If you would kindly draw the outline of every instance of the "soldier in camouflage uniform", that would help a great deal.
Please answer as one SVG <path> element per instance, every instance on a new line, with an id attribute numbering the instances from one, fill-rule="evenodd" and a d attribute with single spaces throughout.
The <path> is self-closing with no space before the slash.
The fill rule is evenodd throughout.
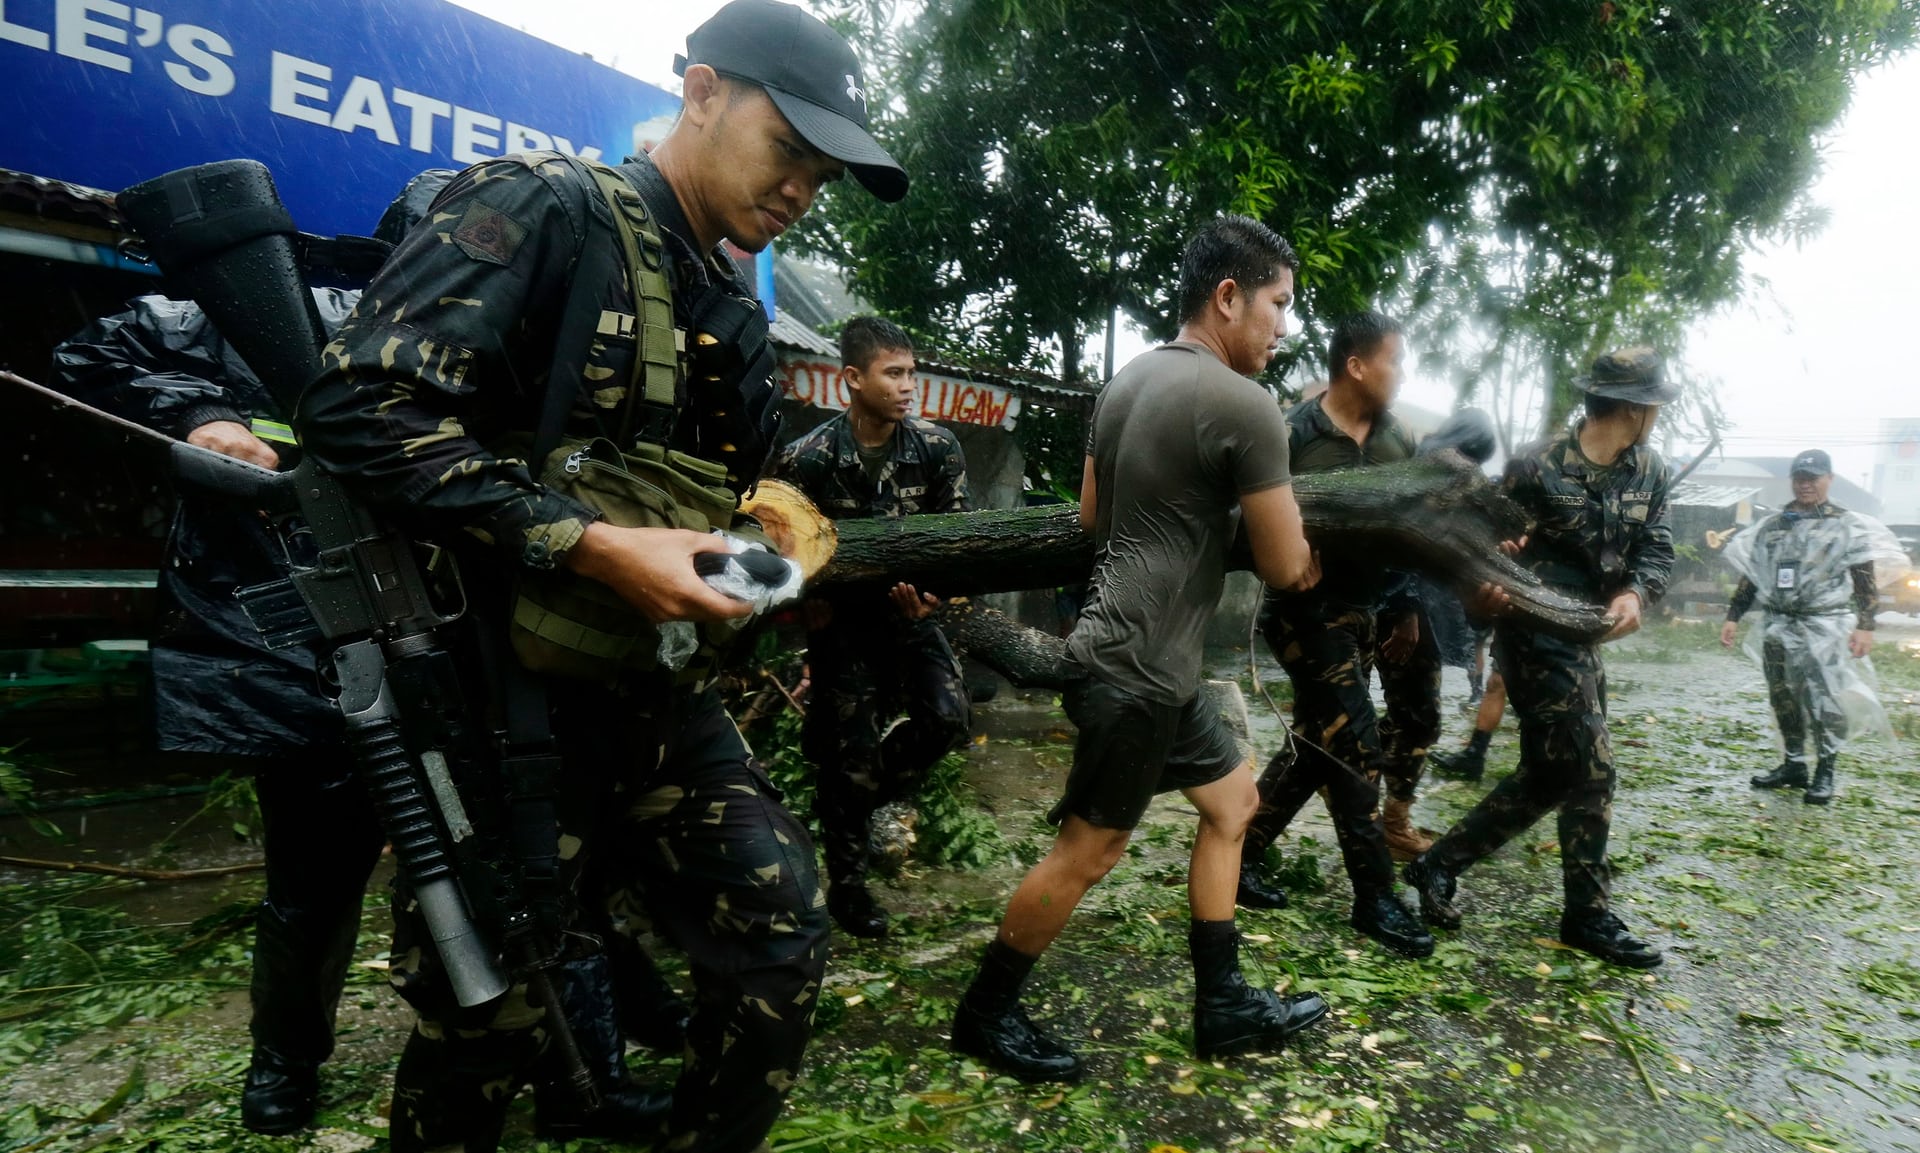
<path id="1" fill-rule="evenodd" d="M 904 196 L 907 176 L 869 135 L 861 66 L 844 40 L 800 9 L 763 0 L 734 0 L 689 36 L 680 119 L 650 157 L 631 158 L 617 169 L 659 230 L 672 298 L 671 349 L 681 350 L 670 406 L 640 391 L 641 312 L 617 231 L 590 225 L 608 211 L 599 189 L 559 155 L 538 153 L 482 162 L 459 175 L 405 241 L 330 345 L 298 414 L 304 445 L 347 486 L 418 534 L 465 554 L 470 613 L 479 642 L 504 638 L 511 581 L 560 568 L 609 588 L 653 623 L 743 617 L 750 606 L 715 592 L 695 573 L 694 556 L 725 547 L 711 535 L 669 528 L 612 526 L 581 501 L 538 483 L 524 456 L 549 386 L 572 396 L 567 438 L 607 436 L 631 402 L 638 415 L 635 438 L 723 466 L 736 490 L 754 481 L 767 450 L 773 391 L 763 318 L 719 242 L 759 252 L 808 209 L 824 184 L 848 171 L 884 200 Z M 558 796 L 562 893 L 594 852 L 630 881 L 632 911 L 615 928 L 646 920 L 690 958 L 696 1002 L 663 1149 L 746 1152 L 761 1146 L 798 1072 L 827 955 L 828 923 L 809 836 L 785 809 L 714 693 L 652 672 L 599 681 L 547 679 L 551 730 L 563 759 Z M 497 1146 L 507 1104 L 544 1047 L 543 1008 L 528 1004 L 524 985 L 476 1009 L 457 1008 L 413 906 L 399 895 L 393 978 L 421 1015 L 397 1070 L 390 1140 L 398 1153 L 458 1145 L 473 1151 Z M 579 379 L 545 381 L 567 312 L 575 256 L 611 270 L 589 292 L 600 323 Z"/>
<path id="2" fill-rule="evenodd" d="M 870 821 L 880 805 L 914 795 L 930 768 L 970 734 L 970 705 L 963 674 L 945 636 L 929 615 L 939 602 L 932 596 L 903 583 L 888 591 L 857 590 L 808 604 L 811 693 L 803 747 L 818 772 L 815 814 L 821 823 L 829 882 L 829 910 L 842 930 L 861 937 L 884 937 L 889 916 L 867 889 Z M 842 329 L 841 354 L 849 408 L 788 445 L 769 468 L 769 475 L 792 482 L 833 520 L 967 511 L 965 456 L 953 433 L 911 414 L 920 397 L 911 342 L 903 331 L 881 317 L 855 317 Z M 906 720 L 888 726 L 904 709 Z"/>
<path id="3" fill-rule="evenodd" d="M 1495 654 L 1520 724 L 1520 766 L 1404 872 L 1419 893 L 1430 924 L 1456 928 L 1455 877 L 1557 808 L 1565 895 L 1560 941 L 1626 967 L 1649 968 L 1662 962 L 1660 951 L 1633 936 L 1609 908 L 1610 873 L 1606 853 L 1616 772 L 1606 721 L 1606 685 L 1599 644 L 1638 630 L 1643 611 L 1665 592 L 1675 556 L 1666 514 L 1670 470 L 1646 444 L 1660 406 L 1678 395 L 1657 352 L 1642 345 L 1601 356 L 1578 382 L 1586 393 L 1586 418 L 1572 429 L 1516 453 L 1506 468 L 1505 491 L 1530 516 L 1530 533 L 1510 546 L 1518 560 L 1550 587 L 1570 597 L 1606 604 L 1614 627 L 1596 643 L 1557 638 L 1509 621 L 1496 629 Z"/>
<path id="4" fill-rule="evenodd" d="M 1378 777 L 1390 769 L 1412 776 L 1401 788 L 1409 800 L 1431 733 L 1414 730 L 1418 719 L 1401 712 L 1386 733 L 1377 721 L 1368 683 L 1376 665 L 1396 701 L 1417 694 L 1423 668 L 1437 677 L 1437 661 L 1420 659 L 1419 619 L 1410 581 L 1363 555 L 1326 551 L 1320 557 L 1322 580 L 1308 591 L 1267 590 L 1259 621 L 1271 651 L 1287 671 L 1294 689 L 1295 723 L 1304 740 L 1272 760 L 1260 779 L 1261 806 L 1244 840 L 1238 902 L 1249 907 L 1280 907 L 1286 897 L 1259 874 L 1262 855 L 1315 791 L 1323 788 L 1354 894 L 1352 925 L 1396 952 L 1420 958 L 1433 952 L 1433 938 L 1396 897 L 1393 864 L 1375 809 L 1379 802 Z M 1416 445 L 1389 408 L 1398 390 L 1405 344 L 1400 324 L 1371 310 L 1341 319 L 1330 344 L 1330 384 L 1325 394 L 1294 406 L 1287 414 L 1289 453 L 1296 474 L 1401 462 L 1413 457 Z"/>

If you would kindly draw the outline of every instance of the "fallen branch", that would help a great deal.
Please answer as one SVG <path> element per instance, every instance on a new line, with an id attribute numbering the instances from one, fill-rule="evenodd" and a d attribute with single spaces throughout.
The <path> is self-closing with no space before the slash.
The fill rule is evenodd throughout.
<path id="1" fill-rule="evenodd" d="M 805 707 L 796 697 L 769 669 L 761 668 L 761 675 L 770 682 L 787 704 L 798 715 L 804 717 L 806 713 Z"/>
<path id="2" fill-rule="evenodd" d="M 86 862 L 57 861 L 0 855 L 0 866 L 93 874 L 144 881 L 167 882 L 224 876 L 264 869 L 264 860 L 233 865 L 195 869 L 157 869 Z"/>
<path id="3" fill-rule="evenodd" d="M 1586 1006 L 1590 1016 L 1611 1033 L 1622 1049 L 1626 1052 L 1655 1104 L 1662 1104 L 1661 1094 L 1632 1041 L 1603 1007 L 1590 1003 Z"/>

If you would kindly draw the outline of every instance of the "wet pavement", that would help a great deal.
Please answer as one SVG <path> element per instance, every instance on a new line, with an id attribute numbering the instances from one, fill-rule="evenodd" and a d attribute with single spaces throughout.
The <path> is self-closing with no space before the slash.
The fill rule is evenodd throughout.
<path id="1" fill-rule="evenodd" d="M 1651 631 L 1608 648 L 1612 726 L 1620 772 L 1612 845 L 1616 911 L 1667 951 L 1667 964 L 1650 976 L 1607 967 L 1556 944 L 1560 874 L 1550 819 L 1463 879 L 1467 922 L 1425 963 L 1396 962 L 1343 926 L 1350 899 L 1323 805 L 1310 803 L 1281 846 L 1297 884 L 1293 909 L 1240 916 L 1256 940 L 1251 963 L 1326 993 L 1343 1020 L 1328 1039 L 1302 1042 L 1301 1059 L 1354 1081 L 1348 1050 L 1373 1035 L 1387 1071 L 1375 1099 L 1393 1096 L 1394 1070 L 1422 1086 L 1385 1125 L 1349 1147 L 1920 1150 L 1920 820 L 1920 785 L 1911 745 L 1860 745 L 1841 760 L 1841 799 L 1828 809 L 1748 787 L 1746 777 L 1778 762 L 1759 669 L 1714 644 L 1711 624 Z M 1097 1029 L 1150 1041 L 1153 1021 L 1177 1016 L 1113 1012 L 1130 987 L 1186 987 L 1179 881 L 1194 817 L 1177 796 L 1158 803 L 1136 840 L 1141 851 L 1091 896 L 1057 952 L 1099 1014 L 1068 1008 L 1055 1020 L 1060 1035 L 1077 1042 Z M 1047 700 L 1007 700 L 980 710 L 993 740 L 973 751 L 970 778 L 1029 860 L 1047 840 L 1036 822 L 1063 780 L 1072 731 Z M 907 908 L 977 895 L 985 905 L 957 964 L 961 976 L 1022 865 L 909 883 L 893 902 Z M 1913 732 L 1920 626 L 1910 618 L 1888 617 L 1877 653 L 1896 727 Z M 1511 765 L 1516 745 L 1510 718 L 1494 742 L 1484 783 L 1425 781 L 1414 818 L 1436 832 L 1465 812 Z M 1168 893 L 1146 916 L 1167 922 L 1154 967 L 1102 949 L 1099 939 L 1139 923 L 1138 901 L 1101 892 L 1142 880 Z M 1246 688 L 1254 743 L 1264 754 L 1279 745 L 1279 720 L 1253 688 L 1244 652 L 1214 652 L 1209 674 Z M 1464 673 L 1447 670 L 1445 748 L 1469 731 Z M 1261 653 L 1258 678 L 1285 703 L 1285 675 Z M 1126 1085 L 1131 1063 L 1094 1054 L 1095 1069 Z M 1243 1136 L 1258 1143 L 1274 1130 L 1258 1121 Z"/>
<path id="2" fill-rule="evenodd" d="M 1042 818 L 1066 773 L 1073 731 L 1050 698 L 1007 693 L 976 710 L 983 739 L 968 751 L 967 779 L 1002 831 L 992 864 L 967 871 L 913 867 L 880 892 L 900 916 L 892 941 L 838 943 L 811 1066 L 774 1141 L 781 1148 L 1261 1149 L 1680 1150 L 1920 1151 L 1920 784 L 1911 743 L 1862 748 L 1842 759 L 1840 800 L 1827 810 L 1747 787 L 1746 775 L 1772 765 L 1772 730 L 1758 669 L 1713 644 L 1710 626 L 1655 629 L 1608 649 L 1613 727 L 1620 778 L 1612 847 L 1617 912 L 1667 950 L 1667 964 L 1650 975 L 1610 968 L 1556 944 L 1559 874 L 1550 820 L 1465 877 L 1466 922 L 1424 963 L 1394 959 L 1344 925 L 1350 897 L 1322 806 L 1312 802 L 1280 846 L 1293 907 L 1241 916 L 1250 979 L 1327 994 L 1334 1017 L 1279 1056 L 1196 1063 L 1187 1050 L 1184 864 L 1195 818 L 1177 795 L 1156 804 L 1117 873 L 1095 891 L 1033 978 L 1033 1014 L 1089 1057 L 1090 1080 L 1069 1092 L 1018 1088 L 944 1052 L 952 1007 L 1012 885 L 1051 840 Z M 244 993 L 229 988 L 184 1014 L 103 1026 L 3 1073 L 0 1119 L 57 1098 L 100 1102 L 139 1060 L 150 1091 L 115 1122 L 119 1142 L 163 1121 L 168 1100 L 230 1125 L 244 1046 Z M 319 1148 L 353 1148 L 378 1137 L 390 1057 L 403 1039 L 405 1017 L 366 967 L 342 1008 L 343 1051 L 329 1082 Z M 91 812 L 77 849 L 117 861 L 173 830 L 203 797 Z M 141 920 L 176 925 L 257 895 L 256 875 L 116 895 Z M 1920 668 L 1920 623 L 1890 617 L 1878 653 L 1897 726 L 1913 733 Z M 1494 741 L 1488 783 L 1426 782 L 1414 816 L 1436 831 L 1464 812 L 1512 762 L 1511 722 Z M 175 837 L 172 864 L 226 863 L 249 850 L 216 818 Z M 1445 744 L 1464 736 L 1464 677 L 1448 670 Z M 1253 742 L 1264 753 L 1279 743 L 1274 713 L 1249 693 Z M 361 961 L 378 965 L 383 915 L 374 901 L 364 929 Z M 1245 652 L 1213 653 L 1213 675 L 1246 683 Z M 25 1142 L 59 1150 L 88 1142 L 41 1133 Z M 670 1076 L 674 1066 L 636 1054 L 642 1075 Z M 1284 696 L 1285 677 L 1262 656 L 1261 679 Z M 521 1117 L 508 1146 L 531 1148 Z"/>

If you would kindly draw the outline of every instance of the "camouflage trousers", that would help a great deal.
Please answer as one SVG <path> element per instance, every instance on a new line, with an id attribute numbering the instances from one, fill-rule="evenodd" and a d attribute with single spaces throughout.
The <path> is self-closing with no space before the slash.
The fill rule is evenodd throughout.
<path id="1" fill-rule="evenodd" d="M 565 761 L 559 807 L 562 890 L 580 894 L 586 871 L 615 933 L 656 933 L 687 954 L 695 986 L 685 1057 L 663 1150 L 744 1153 L 761 1147 L 799 1070 L 827 957 L 828 923 L 809 836 L 783 806 L 714 693 L 672 698 L 571 683 L 555 688 L 554 729 Z M 392 982 L 420 1015 L 396 1076 L 393 1143 L 397 1153 L 461 1145 L 470 1153 L 494 1147 L 511 1097 L 532 1075 L 547 1045 L 543 1008 L 530 1004 L 524 983 L 490 1004 L 463 1010 L 455 1003 L 422 919 L 403 886 L 396 887 Z"/>
<path id="2" fill-rule="evenodd" d="M 1762 643 L 1762 665 L 1769 697 L 1785 749 L 1785 761 L 1806 766 L 1807 727 L 1812 726 L 1817 756 L 1822 759 L 1834 758 L 1843 750 L 1849 721 L 1837 698 L 1826 687 L 1820 666 L 1810 655 L 1803 655 L 1796 661 L 1779 641 L 1767 640 Z"/>
<path id="3" fill-rule="evenodd" d="M 1434 845 L 1427 859 L 1455 873 L 1483 859 L 1557 808 L 1566 911 L 1570 916 L 1607 909 L 1610 884 L 1607 849 L 1616 772 L 1606 721 L 1606 681 L 1599 648 L 1503 625 L 1494 635 L 1494 651 L 1519 725 L 1520 764 Z"/>
<path id="4" fill-rule="evenodd" d="M 811 687 L 803 735 L 803 752 L 816 768 L 815 815 L 820 821 L 827 872 L 832 882 L 859 882 L 867 873 L 870 853 L 869 825 L 878 807 L 914 795 L 935 763 L 971 736 L 970 700 L 961 669 L 941 629 L 931 621 L 888 621 L 880 639 L 855 638 L 838 629 L 815 633 L 809 640 Z"/>
<path id="5" fill-rule="evenodd" d="M 1419 612 L 1419 641 L 1404 661 L 1394 662 L 1376 649 L 1375 671 L 1381 684 L 1385 707 L 1379 726 L 1384 758 L 1383 777 L 1388 794 L 1398 800 L 1413 801 L 1430 747 L 1438 740 L 1441 732 L 1441 707 L 1440 694 L 1443 662 L 1436 632 L 1424 611 Z M 1380 628 L 1379 642 L 1384 643 L 1391 628 Z"/>
<path id="6" fill-rule="evenodd" d="M 1428 747 L 1439 734 L 1439 665 L 1438 648 L 1425 628 L 1415 653 L 1401 664 L 1383 659 L 1379 647 L 1385 638 L 1374 610 L 1326 601 L 1269 597 L 1260 619 L 1265 640 L 1293 683 L 1295 729 L 1305 740 L 1296 743 L 1297 756 L 1276 755 L 1259 779 L 1261 804 L 1243 845 L 1243 857 L 1256 861 L 1316 791 L 1324 788 L 1347 871 L 1357 891 L 1392 888 L 1392 865 L 1375 812 L 1379 799 L 1379 778 L 1386 775 L 1392 796 L 1411 800 Z M 1377 716 L 1368 683 L 1377 668 L 1388 703 L 1384 721 Z"/>

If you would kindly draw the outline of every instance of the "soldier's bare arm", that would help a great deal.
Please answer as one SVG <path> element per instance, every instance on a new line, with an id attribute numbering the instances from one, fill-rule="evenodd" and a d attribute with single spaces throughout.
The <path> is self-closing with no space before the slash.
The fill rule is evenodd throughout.
<path id="1" fill-rule="evenodd" d="M 1304 535 L 1303 521 L 1290 483 L 1241 494 L 1240 505 L 1258 577 L 1269 586 L 1304 591 L 1318 582 L 1317 561 Z"/>
<path id="2" fill-rule="evenodd" d="M 1084 459 L 1082 484 L 1080 492 L 1079 519 L 1082 529 L 1089 534 L 1094 532 L 1097 515 L 1097 497 L 1094 462 L 1090 453 Z"/>

